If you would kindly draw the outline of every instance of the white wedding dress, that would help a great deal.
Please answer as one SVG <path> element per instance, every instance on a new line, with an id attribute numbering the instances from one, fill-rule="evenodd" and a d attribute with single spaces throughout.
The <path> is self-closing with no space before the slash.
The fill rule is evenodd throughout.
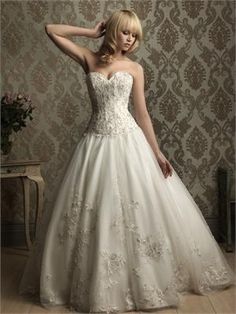
<path id="1" fill-rule="evenodd" d="M 109 79 L 99 72 L 91 72 L 87 74 L 86 81 L 93 109 L 93 114 L 84 135 L 78 143 L 69 162 L 58 192 L 46 234 L 39 230 L 20 282 L 19 291 L 20 295 L 36 295 L 43 306 L 64 305 L 77 312 L 123 312 L 131 310 L 144 310 L 178 305 L 181 292 L 190 291 L 199 294 L 206 294 L 217 289 L 222 289 L 235 283 L 234 273 L 228 264 L 197 205 L 175 171 L 171 177 L 164 178 L 163 174 L 152 150 L 142 130 L 138 125 L 128 109 L 129 98 L 133 82 L 133 76 L 125 71 L 117 71 Z"/>

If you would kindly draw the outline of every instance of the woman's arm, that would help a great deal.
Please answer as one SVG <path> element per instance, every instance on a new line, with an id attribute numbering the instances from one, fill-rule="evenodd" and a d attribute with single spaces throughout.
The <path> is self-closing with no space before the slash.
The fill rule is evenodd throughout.
<path id="1" fill-rule="evenodd" d="M 105 26 L 104 22 L 100 22 L 92 29 L 84 28 L 75 26 L 60 24 L 48 24 L 45 26 L 45 30 L 50 39 L 54 42 L 57 47 L 63 52 L 79 63 L 84 69 L 86 72 L 87 68 L 87 61 L 86 57 L 87 57 L 92 53 L 89 49 L 76 44 L 66 37 L 73 36 L 84 36 L 92 38 L 96 38 L 101 37 L 104 33 Z"/>
<path id="2" fill-rule="evenodd" d="M 169 162 L 162 153 L 157 142 L 156 138 L 151 119 L 148 112 L 146 105 L 144 91 L 144 75 L 142 66 L 139 64 L 137 64 L 137 70 L 134 79 L 133 88 L 133 92 L 134 112 L 135 118 L 138 124 L 142 129 L 155 155 L 165 177 L 172 174 L 172 168 Z"/>

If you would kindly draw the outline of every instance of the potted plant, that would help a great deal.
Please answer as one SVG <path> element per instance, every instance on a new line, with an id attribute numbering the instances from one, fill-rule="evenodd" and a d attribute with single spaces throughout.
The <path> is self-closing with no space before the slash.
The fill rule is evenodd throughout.
<path id="1" fill-rule="evenodd" d="M 13 134 L 20 131 L 24 127 L 26 127 L 26 120 L 28 117 L 31 121 L 33 119 L 32 114 L 32 110 L 36 108 L 32 106 L 32 104 L 30 97 L 26 95 L 20 93 L 16 94 L 5 93 L 1 98 L 1 145 L 2 159 L 6 159 L 10 152 L 12 147 L 12 138 Z"/>

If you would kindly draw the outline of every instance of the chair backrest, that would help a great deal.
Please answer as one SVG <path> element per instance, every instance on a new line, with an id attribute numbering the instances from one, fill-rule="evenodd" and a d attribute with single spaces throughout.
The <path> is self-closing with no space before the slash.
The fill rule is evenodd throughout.
<path id="1" fill-rule="evenodd" d="M 219 192 L 219 196 L 222 198 L 226 198 L 228 202 L 229 201 L 235 201 L 235 174 L 231 175 L 230 174 L 229 170 L 227 168 L 219 167 L 218 170 L 218 180 Z"/>

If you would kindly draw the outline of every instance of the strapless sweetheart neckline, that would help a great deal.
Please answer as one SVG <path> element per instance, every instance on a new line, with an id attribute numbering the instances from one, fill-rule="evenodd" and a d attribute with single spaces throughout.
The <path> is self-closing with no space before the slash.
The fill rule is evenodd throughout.
<path id="1" fill-rule="evenodd" d="M 112 73 L 112 75 L 107 77 L 102 73 L 98 71 L 91 71 L 87 73 L 86 72 L 86 76 L 88 76 L 92 74 L 98 74 L 106 80 L 109 81 L 114 77 L 115 77 L 115 75 L 119 73 L 123 73 L 127 74 L 132 77 L 133 80 L 133 75 L 131 74 L 127 71 L 117 71 Z"/>

